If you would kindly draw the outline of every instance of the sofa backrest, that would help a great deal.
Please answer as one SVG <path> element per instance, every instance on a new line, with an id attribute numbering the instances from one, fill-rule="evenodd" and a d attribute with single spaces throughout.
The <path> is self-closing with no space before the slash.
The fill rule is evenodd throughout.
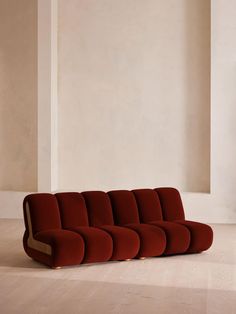
<path id="1" fill-rule="evenodd" d="M 174 188 L 156 188 L 155 190 L 158 194 L 160 201 L 162 209 L 163 217 L 164 220 L 169 221 L 180 220 L 185 218 L 183 205 L 182 202 L 180 194 L 178 190 Z"/>
<path id="2" fill-rule="evenodd" d="M 43 193 L 27 195 L 23 202 L 26 231 L 29 231 L 29 223 L 33 234 L 40 231 L 51 229 L 56 229 L 61 228 L 68 229 L 72 227 L 87 226 L 91 226 L 98 227 L 104 225 L 124 225 L 132 223 L 147 223 L 152 221 L 161 220 L 171 221 L 184 219 L 184 210 L 179 191 L 173 188 L 157 188 L 155 189 L 137 189 L 132 191 L 124 190 L 111 191 L 107 193 L 100 191 L 89 191 L 80 193 L 76 192 L 67 192 L 54 194 Z"/>
<path id="3" fill-rule="evenodd" d="M 97 227 L 103 225 L 114 225 L 113 215 L 112 210 L 111 203 L 107 193 L 100 191 L 85 191 L 87 192 L 82 192 L 82 194 L 85 200 L 89 218 L 89 222 L 91 226 Z"/>
<path id="4" fill-rule="evenodd" d="M 152 221 L 161 220 L 163 219 L 162 210 L 158 194 L 153 190 L 151 189 L 137 189 L 132 191 L 135 197 L 137 204 L 139 212 L 140 220 L 141 222 L 146 223 Z"/>
<path id="5" fill-rule="evenodd" d="M 57 199 L 60 211 L 62 227 L 66 229 L 67 228 L 82 226 L 89 226 L 88 214 L 87 211 L 86 205 L 83 197 L 81 193 L 73 192 L 66 192 L 62 193 L 59 193 L 55 194 Z"/>
<path id="6" fill-rule="evenodd" d="M 26 229 L 28 232 L 30 228 L 34 234 L 40 231 L 52 229 L 57 229 L 61 228 L 61 224 L 60 213 L 57 200 L 55 195 L 47 193 L 40 193 L 38 194 L 31 194 L 25 197 L 23 205 L 24 213 L 24 217 Z"/>
<path id="7" fill-rule="evenodd" d="M 130 191 L 126 190 L 115 190 L 117 191 L 112 191 L 108 192 L 109 197 L 110 197 L 113 210 L 114 217 L 115 223 L 119 225 L 123 225 L 131 223 L 140 223 L 138 209 L 134 194 Z"/>

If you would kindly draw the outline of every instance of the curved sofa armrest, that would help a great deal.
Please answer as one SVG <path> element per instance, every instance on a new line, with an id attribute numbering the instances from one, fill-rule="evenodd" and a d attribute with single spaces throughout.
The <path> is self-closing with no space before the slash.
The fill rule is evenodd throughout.
<path id="1" fill-rule="evenodd" d="M 61 229 L 50 229 L 52 230 L 47 230 L 41 231 L 35 234 L 34 237 L 35 241 L 40 242 L 49 246 L 50 246 L 51 250 L 55 248 L 59 248 L 63 246 L 65 246 L 64 250 L 68 247 L 73 247 L 74 245 L 76 250 L 76 245 L 78 244 L 84 248 L 84 242 L 81 236 L 77 233 L 72 231 Z"/>
<path id="2" fill-rule="evenodd" d="M 183 219 L 184 220 L 177 220 L 174 222 L 183 225 L 189 229 L 191 236 L 191 242 L 189 247 L 186 253 L 195 253 L 204 251 L 208 250 L 211 246 L 213 242 L 213 232 L 212 227 L 206 224 L 194 221 L 191 221 Z"/>
<path id="3" fill-rule="evenodd" d="M 72 231 L 60 229 L 53 229 L 51 230 L 47 230 L 38 232 L 34 236 L 35 241 L 39 242 L 50 247 L 51 248 L 52 266 L 63 266 L 76 264 L 80 264 L 84 257 L 84 243 L 83 239 L 79 234 Z"/>
<path id="4" fill-rule="evenodd" d="M 46 230 L 38 232 L 34 235 L 34 237 L 35 239 L 43 242 L 50 245 L 56 245 L 58 242 L 63 241 L 70 241 L 75 239 L 82 238 L 77 233 L 69 230 L 61 229 L 48 229 L 50 230 Z"/>

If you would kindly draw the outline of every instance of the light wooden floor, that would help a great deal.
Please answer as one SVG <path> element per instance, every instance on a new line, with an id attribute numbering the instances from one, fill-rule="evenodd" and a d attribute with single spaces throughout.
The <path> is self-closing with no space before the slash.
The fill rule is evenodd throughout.
<path id="1" fill-rule="evenodd" d="M 236 225 L 214 225 L 215 240 L 212 248 L 207 252 L 200 254 L 160 258 L 151 258 L 144 260 L 134 260 L 127 262 L 113 262 L 64 268 L 60 270 L 51 270 L 33 261 L 26 256 L 22 247 L 23 222 L 19 220 L 6 220 L 0 219 L 0 314 L 15 313 L 29 314 L 40 313 L 61 313 L 65 314 L 76 313 L 140 313 L 153 314 L 185 313 L 236 314 Z"/>

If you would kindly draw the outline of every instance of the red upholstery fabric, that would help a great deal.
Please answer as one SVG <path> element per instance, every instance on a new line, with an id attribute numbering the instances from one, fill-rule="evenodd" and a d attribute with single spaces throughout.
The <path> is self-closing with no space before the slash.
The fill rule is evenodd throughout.
<path id="1" fill-rule="evenodd" d="M 113 244 L 111 236 L 106 232 L 97 228 L 91 227 L 79 227 L 75 228 L 75 227 L 70 229 L 75 232 L 76 232 L 83 237 L 83 238 L 85 245 L 85 252 L 84 256 L 83 263 L 102 262 L 108 261 L 111 257 L 113 252 Z"/>
<path id="2" fill-rule="evenodd" d="M 139 238 L 136 232 L 127 228 L 116 226 L 107 225 L 105 226 L 100 227 L 111 235 L 113 242 L 113 253 L 111 259 L 112 260 L 122 260 L 134 258 L 138 253 L 140 243 Z"/>
<path id="3" fill-rule="evenodd" d="M 184 226 L 176 223 L 164 221 L 153 221 L 155 222 L 150 222 L 150 224 L 157 226 L 161 228 L 165 231 L 166 237 L 166 248 L 164 252 L 164 255 L 169 255 L 185 253 L 189 247 L 190 243 L 190 233 L 188 229 Z"/>
<path id="4" fill-rule="evenodd" d="M 89 191 L 87 192 L 83 192 L 82 194 L 86 202 L 86 206 L 87 206 L 90 224 L 91 226 L 112 225 L 114 224 L 112 210 L 110 200 L 108 196 L 105 192 L 99 191 Z"/>
<path id="5" fill-rule="evenodd" d="M 25 251 L 28 256 L 40 263 L 42 263 L 48 266 L 53 267 L 53 261 L 52 256 L 45 254 L 39 251 L 33 249 L 29 247 L 28 246 L 27 241 L 29 236 L 27 230 L 26 230 L 23 237 L 23 246 Z"/>
<path id="6" fill-rule="evenodd" d="M 157 193 L 151 189 L 138 189 L 131 191 L 134 193 L 136 200 L 138 206 L 139 212 L 140 221 L 145 223 L 150 221 L 161 220 L 163 219 L 161 206 L 159 198 Z"/>
<path id="7" fill-rule="evenodd" d="M 61 219 L 62 227 L 66 229 L 72 227 L 84 226 L 88 226 L 89 225 L 88 220 L 88 216 L 86 207 L 84 199 L 80 193 L 74 192 L 68 192 L 64 193 L 59 193 L 55 194 L 58 202 L 61 216 Z"/>
<path id="8" fill-rule="evenodd" d="M 45 230 L 53 229 L 57 229 L 61 228 L 60 214 L 56 197 L 54 195 L 47 193 L 41 193 L 37 194 L 32 194 L 25 197 L 23 205 L 24 207 L 24 217 L 26 217 L 26 203 L 28 202 L 29 206 L 32 225 L 33 234 Z M 28 225 L 28 223 L 25 224 Z"/>
<path id="9" fill-rule="evenodd" d="M 114 218 L 116 224 L 119 225 L 123 225 L 131 223 L 139 223 L 139 217 L 138 210 L 135 198 L 132 192 L 125 190 L 115 190 L 117 191 L 112 191 L 108 192 L 109 197 L 110 197 L 113 210 Z"/>
<path id="10" fill-rule="evenodd" d="M 140 248 L 138 256 L 158 256 L 163 253 L 166 245 L 166 241 L 164 232 L 158 228 L 147 225 L 143 225 L 139 224 L 139 218 L 137 204 L 133 193 L 129 191 L 120 190 L 122 191 L 112 191 L 108 193 L 110 197 L 113 208 L 115 219 L 119 225 L 123 225 L 127 226 L 137 232 L 139 236 L 140 240 Z M 154 200 L 158 200 L 156 193 L 150 190 Z M 144 191 L 148 193 L 150 191 L 146 190 L 137 190 L 137 194 L 139 195 L 139 191 L 141 191 L 140 194 Z M 151 239 L 152 235 L 154 237 Z M 128 225 L 125 224 L 128 223 Z"/>
<path id="11" fill-rule="evenodd" d="M 69 231 L 60 229 L 54 229 L 50 230 L 43 231 L 36 233 L 34 237 L 35 239 L 48 244 L 52 246 L 52 261 L 50 266 L 56 267 L 59 266 L 74 265 L 79 264 L 82 262 L 84 255 L 84 242 L 81 236 L 74 232 Z"/>
<path id="12" fill-rule="evenodd" d="M 29 247 L 28 246 L 26 251 L 25 251 L 27 254 L 29 256 L 34 260 L 38 262 L 46 265 L 50 267 L 59 267 L 59 265 L 54 265 L 52 257 L 48 255 L 44 254 L 39 251 L 32 249 Z M 71 264 L 71 265 L 75 265 L 73 264 L 75 263 Z M 68 266 L 70 266 L 69 265 L 65 265 Z M 64 266 L 63 264 L 62 266 Z"/>
<path id="13" fill-rule="evenodd" d="M 138 253 L 137 257 L 146 257 L 159 256 L 163 254 L 165 250 L 166 246 L 166 238 L 165 233 L 162 229 L 158 227 L 153 225 L 143 224 L 129 224 L 125 226 L 127 227 L 135 231 L 136 231 L 140 238 L 140 249 Z"/>
<path id="14" fill-rule="evenodd" d="M 182 220 L 176 221 L 176 222 L 187 227 L 190 232 L 191 236 L 190 246 L 186 252 L 187 253 L 195 253 L 203 251 L 209 249 L 212 244 L 213 240 L 213 233 L 212 228 L 208 225 L 202 223 L 190 221 Z"/>
<path id="15" fill-rule="evenodd" d="M 24 210 L 25 230 L 23 241 L 25 252 L 34 259 L 40 262 L 53 267 L 93 262 L 102 262 L 110 260 L 122 260 L 131 258 L 201 252 L 207 249 L 211 246 L 213 239 L 213 233 L 210 226 L 196 222 L 186 221 L 184 217 L 184 210 L 179 192 L 173 188 L 157 188 L 153 189 L 138 189 L 131 192 L 126 190 L 111 191 L 107 193 L 100 191 L 89 191 L 81 193 L 72 192 L 52 194 L 42 193 L 28 195 L 24 200 L 23 206 Z M 50 245 L 52 249 L 52 255 L 50 255 L 50 249 L 33 240 L 34 239 Z"/>
<path id="16" fill-rule="evenodd" d="M 171 188 L 157 188 L 154 190 L 158 193 L 161 204 L 163 217 L 164 220 L 169 221 L 181 220 L 185 218 L 184 215 L 184 211 L 182 201 L 179 193 L 177 189 Z"/>

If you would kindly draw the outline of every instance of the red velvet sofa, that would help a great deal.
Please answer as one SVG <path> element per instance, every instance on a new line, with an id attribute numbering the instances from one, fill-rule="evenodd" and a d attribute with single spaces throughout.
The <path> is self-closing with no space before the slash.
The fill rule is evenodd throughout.
<path id="1" fill-rule="evenodd" d="M 77 265 L 83 263 L 104 262 L 110 260 L 127 260 L 135 258 L 155 257 L 165 255 L 196 253 L 207 250 L 211 246 L 213 239 L 213 233 L 211 227 L 202 223 L 185 220 L 184 210 L 179 192 L 173 188 L 158 188 L 154 189 L 118 190 L 106 193 L 101 191 L 91 191 L 79 193 L 75 192 L 58 193 L 54 195 L 46 193 L 32 194 L 26 196 L 23 203 L 25 230 L 23 241 L 25 252 L 33 259 L 54 268 L 70 265 Z"/>

